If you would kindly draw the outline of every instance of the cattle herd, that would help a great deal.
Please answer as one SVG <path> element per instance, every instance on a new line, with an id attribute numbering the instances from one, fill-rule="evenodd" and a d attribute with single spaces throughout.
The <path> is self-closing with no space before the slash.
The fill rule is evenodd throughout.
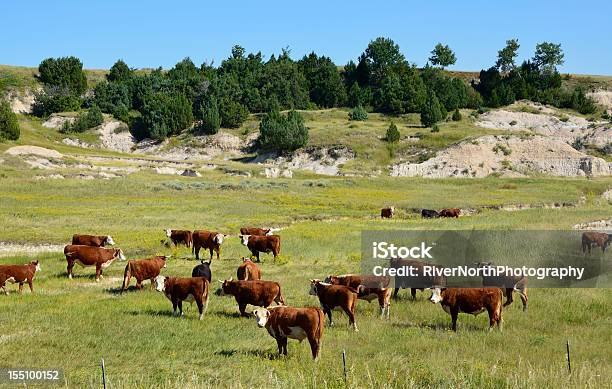
<path id="1" fill-rule="evenodd" d="M 323 280 L 311 278 L 309 294 L 318 298 L 321 308 L 308 307 L 300 308 L 288 306 L 283 296 L 280 283 L 263 279 L 258 265 L 260 252 L 271 253 L 276 258 L 280 252 L 280 235 L 274 235 L 272 229 L 247 227 L 240 229 L 240 241 L 251 252 L 251 258 L 242 258 L 236 273 L 237 279 L 218 280 L 222 284 L 217 294 L 234 297 L 241 316 L 247 316 L 247 304 L 257 307 L 252 313 L 259 327 L 264 327 L 275 340 L 280 354 L 287 354 L 287 339 L 308 340 L 315 360 L 319 357 L 325 314 L 329 319 L 329 325 L 333 326 L 332 310 L 339 309 L 346 313 L 350 326 L 358 332 L 355 309 L 358 300 L 378 301 L 381 318 L 389 319 L 390 300 L 397 297 L 400 288 L 411 288 L 412 299 L 416 299 L 416 290 L 431 289 L 430 302 L 439 303 L 452 318 L 452 330 L 456 331 L 458 313 L 478 314 L 487 310 L 489 317 L 489 328 L 496 326 L 501 329 L 502 319 L 502 308 L 512 303 L 512 293 L 519 293 L 523 304 L 523 310 L 527 310 L 527 278 L 483 279 L 483 288 L 447 288 L 444 277 L 424 277 L 419 272 L 418 286 L 402 284 L 401 279 L 396 279 L 393 292 L 390 277 L 355 275 L 329 275 Z M 197 305 L 200 321 L 207 310 L 212 279 L 211 265 L 214 253 L 219 260 L 222 242 L 231 235 L 208 231 L 165 230 L 166 235 L 174 245 L 186 245 L 199 261 L 199 249 L 209 250 L 210 259 L 195 266 L 190 277 L 160 276 L 161 270 L 167 267 L 167 256 L 157 256 L 145 259 L 127 261 L 120 293 L 128 288 L 132 278 L 136 278 L 136 289 L 142 289 L 142 283 L 148 280 L 153 288 L 162 293 L 171 301 L 174 315 L 183 315 L 182 303 L 186 301 Z M 84 267 L 95 267 L 95 278 L 98 282 L 103 276 L 103 271 L 116 260 L 126 260 L 121 249 L 104 247 L 115 243 L 110 235 L 99 236 L 74 234 L 71 244 L 65 246 L 64 253 L 67 263 L 67 276 L 72 279 L 74 264 Z M 6 281 L 19 284 L 19 293 L 26 282 L 32 292 L 35 273 L 41 269 L 37 260 L 24 265 L 0 265 L 0 286 L 7 295 Z M 586 232 L 582 236 L 582 250 L 589 253 L 593 245 L 601 247 L 604 252 L 612 241 L 612 235 L 604 233 Z M 441 211 L 422 210 L 423 217 L 459 217 L 459 209 L 445 209 Z M 419 271 L 427 263 L 417 260 L 392 259 L 390 267 L 411 266 Z M 381 209 L 381 216 L 389 218 L 394 215 L 394 207 Z M 491 263 L 478 263 L 477 266 L 491 266 Z M 502 304 L 502 295 L 506 295 L 506 302 Z"/>

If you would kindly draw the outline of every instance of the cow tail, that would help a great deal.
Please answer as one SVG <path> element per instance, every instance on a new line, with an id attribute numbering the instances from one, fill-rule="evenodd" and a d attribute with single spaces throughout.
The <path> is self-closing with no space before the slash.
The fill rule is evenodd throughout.
<path id="1" fill-rule="evenodd" d="M 315 332 L 316 338 L 319 342 L 320 344 L 323 335 L 324 319 L 324 314 L 322 310 L 317 308 L 318 319 L 317 327 Z"/>
<path id="2" fill-rule="evenodd" d="M 279 288 L 278 294 L 277 296 L 279 300 L 282 305 L 286 305 L 285 301 L 282 295 L 281 290 L 280 284 L 278 284 Z"/>
<path id="3" fill-rule="evenodd" d="M 123 281 L 122 290 L 126 288 L 127 288 L 126 282 L 127 278 L 131 275 L 131 269 L 132 261 L 128 261 L 128 262 L 126 265 L 124 273 L 124 277 Z"/>

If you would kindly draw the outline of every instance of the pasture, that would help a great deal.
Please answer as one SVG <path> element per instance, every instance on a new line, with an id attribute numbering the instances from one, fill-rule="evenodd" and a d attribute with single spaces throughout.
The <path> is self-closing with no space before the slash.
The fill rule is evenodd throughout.
<path id="1" fill-rule="evenodd" d="M 125 262 L 116 262 L 106 270 L 102 282 L 94 283 L 94 268 L 75 268 L 76 279 L 67 280 L 65 257 L 60 253 L 2 257 L 0 263 L 21 263 L 36 257 L 43 268 L 34 281 L 35 294 L 17 295 L 9 283 L 10 296 L 0 296 L 0 347 L 3 364 L 10 367 L 63 367 L 67 387 L 100 387 L 100 357 L 105 359 L 110 388 L 155 387 L 300 387 L 343 388 L 342 349 L 347 353 L 347 383 L 349 387 L 546 387 L 550 386 L 605 387 L 612 381 L 612 350 L 602 342 L 612 336 L 610 308 L 612 291 L 604 289 L 531 289 L 529 312 L 523 313 L 517 302 L 504 311 L 504 332 L 487 332 L 487 315 L 459 317 L 457 334 L 450 331 L 450 316 L 427 300 L 430 293 L 420 293 L 414 303 L 403 290 L 398 301 L 392 301 L 390 321 L 379 320 L 377 303 L 358 302 L 357 310 L 358 333 L 349 329 L 346 315 L 335 314 L 336 327 L 325 328 L 320 361 L 312 362 L 307 342 L 288 341 L 289 357 L 277 357 L 275 341 L 250 318 L 240 318 L 234 299 L 211 295 L 208 313 L 198 322 L 196 306 L 187 307 L 185 318 L 172 318 L 170 302 L 161 294 L 148 289 L 119 294 Z M 189 276 L 196 263 L 186 248 L 173 249 L 161 245 L 165 228 L 209 229 L 237 235 L 240 226 L 255 225 L 282 227 L 282 256 L 276 265 L 268 255 L 261 266 L 264 279 L 279 281 L 289 306 L 319 306 L 315 297 L 308 295 L 309 278 L 359 271 L 360 231 L 366 229 L 568 229 L 575 223 L 599 219 L 612 214 L 612 206 L 599 196 L 612 184 L 612 179 L 555 179 L 551 178 L 459 180 L 328 178 L 309 176 L 275 180 L 230 177 L 215 171 L 202 178 L 171 178 L 142 172 L 114 180 L 33 180 L 26 170 L 6 164 L 0 174 L 0 241 L 27 244 L 66 244 L 74 232 L 111 234 L 130 260 L 163 253 L 174 255 L 161 274 Z M 558 209 L 537 208 L 513 212 L 488 210 L 458 219 L 421 220 L 410 208 L 474 207 L 507 204 L 548 204 L 556 202 L 574 203 L 578 206 Z M 222 258 L 212 264 L 213 280 L 233 277 L 241 255 L 249 254 L 236 237 L 229 237 L 223 245 Z M 391 203 L 398 209 L 396 218 L 384 221 L 377 217 L 380 207 Z M 572 375 L 566 371 L 565 341 L 572 345 Z"/>

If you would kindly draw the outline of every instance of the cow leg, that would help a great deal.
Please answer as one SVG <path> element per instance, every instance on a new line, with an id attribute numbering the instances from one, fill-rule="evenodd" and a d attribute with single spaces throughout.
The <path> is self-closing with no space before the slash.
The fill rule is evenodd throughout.
<path id="1" fill-rule="evenodd" d="M 196 303 L 198 308 L 199 316 L 199 320 L 202 320 L 203 318 L 203 303 L 201 297 L 200 298 L 196 298 Z"/>
<path id="2" fill-rule="evenodd" d="M 319 347 L 320 349 L 319 341 L 312 335 L 311 334 L 308 338 L 313 358 L 316 361 L 318 359 L 319 353 Z"/>
<path id="3" fill-rule="evenodd" d="M 18 287 L 18 291 L 20 295 L 22 292 L 23 286 L 23 282 L 19 282 Z"/>
<path id="4" fill-rule="evenodd" d="M 30 277 L 30 279 L 27 279 L 27 282 L 30 289 L 31 293 L 33 293 L 33 281 Z"/>
<path id="5" fill-rule="evenodd" d="M 210 257 L 210 261 L 212 262 L 213 256 L 213 250 L 214 252 L 213 248 L 209 248 Z M 219 259 L 218 257 L 217 255 L 217 259 Z"/>
<path id="6" fill-rule="evenodd" d="M 199 260 L 199 253 L 200 249 L 199 245 L 194 245 L 194 249 L 195 255 L 196 260 Z"/>
<path id="7" fill-rule="evenodd" d="M 400 288 L 396 287 L 394 290 L 393 295 L 393 299 L 396 300 L 398 295 L 399 291 Z"/>
<path id="8" fill-rule="evenodd" d="M 348 315 L 349 319 L 349 325 L 352 326 L 355 331 L 358 331 L 355 320 L 354 311 L 354 302 L 352 306 L 353 307 L 343 307 L 344 312 Z"/>
<path id="9" fill-rule="evenodd" d="M 526 288 L 522 290 L 518 290 L 518 292 L 520 295 L 521 300 L 523 305 L 523 311 L 526 311 L 528 307 L 528 301 L 527 290 Z"/>
<path id="10" fill-rule="evenodd" d="M 72 279 L 73 277 L 73 270 L 75 262 L 71 260 L 68 260 L 67 267 L 67 272 L 69 279 Z"/>
<path id="11" fill-rule="evenodd" d="M 246 312 L 246 310 L 247 304 L 243 303 L 239 303 L 239 309 L 241 316 L 247 317 L 249 316 Z"/>
<path id="12" fill-rule="evenodd" d="M 416 299 L 416 295 L 417 289 L 415 288 L 411 288 L 411 296 L 413 301 L 417 300 Z"/>
<path id="13" fill-rule="evenodd" d="M 183 305 L 182 304 L 182 300 L 178 300 L 177 303 L 179 311 L 180 316 L 183 317 L 184 317 L 184 314 L 182 309 Z"/>
<path id="14" fill-rule="evenodd" d="M 329 318 L 330 326 L 334 326 L 332 315 L 332 309 L 325 307 L 323 307 L 324 314 L 327 314 Z"/>
<path id="15" fill-rule="evenodd" d="M 177 315 L 177 310 L 178 304 L 176 299 L 174 299 L 172 300 L 173 308 L 173 316 L 176 317 Z"/>
<path id="16" fill-rule="evenodd" d="M 452 307 L 451 310 L 452 328 L 452 330 L 456 332 L 457 330 L 457 326 L 456 326 L 459 310 L 459 308 L 457 307 Z"/>
<path id="17" fill-rule="evenodd" d="M 274 339 L 276 339 L 277 343 L 278 352 L 279 356 L 282 355 L 283 352 L 282 341 L 280 337 L 278 337 Z"/>
<path id="18" fill-rule="evenodd" d="M 387 297 L 386 293 L 380 293 L 378 296 L 378 300 L 381 311 L 381 318 L 382 320 L 385 316 L 385 312 L 387 309 L 387 320 L 388 318 L 388 310 L 389 302 L 388 302 L 386 297 Z"/>
<path id="19" fill-rule="evenodd" d="M 506 298 L 506 302 L 503 305 L 505 308 L 513 303 L 513 294 L 514 288 L 506 288 L 505 291 Z"/>
<path id="20" fill-rule="evenodd" d="M 136 288 L 140 290 L 142 289 L 142 280 L 138 278 L 137 279 Z"/>
<path id="21" fill-rule="evenodd" d="M 209 295 L 210 294 L 206 293 L 204 305 L 204 313 L 206 313 L 208 308 L 209 300 Z"/>
<path id="22" fill-rule="evenodd" d="M 219 260 L 220 256 L 220 251 L 221 251 L 220 247 L 217 251 L 216 249 L 217 260 Z M 212 257 L 211 255 L 211 259 L 212 261 Z"/>
<path id="23" fill-rule="evenodd" d="M 287 346 L 288 338 L 286 337 L 282 337 L 281 340 L 281 344 L 283 351 L 283 355 L 287 356 L 288 354 L 287 350 Z"/>
<path id="24" fill-rule="evenodd" d="M 127 290 L 131 280 L 131 274 L 128 270 L 124 276 L 124 279 L 122 287 L 122 292 L 125 290 Z"/>

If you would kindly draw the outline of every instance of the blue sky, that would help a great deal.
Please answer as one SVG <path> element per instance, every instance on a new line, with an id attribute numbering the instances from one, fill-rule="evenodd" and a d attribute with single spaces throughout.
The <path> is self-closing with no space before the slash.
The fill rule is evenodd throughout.
<path id="1" fill-rule="evenodd" d="M 108 68 L 120 57 L 133 67 L 169 67 L 188 55 L 197 64 L 214 59 L 216 65 L 229 56 L 232 45 L 239 44 L 249 51 L 261 51 L 266 57 L 288 46 L 296 59 L 311 51 L 330 56 L 339 66 L 358 57 L 369 41 L 379 36 L 391 37 L 398 44 L 408 60 L 420 66 L 425 64 L 432 48 L 438 42 L 449 44 L 458 57 L 455 70 L 479 70 L 493 65 L 498 50 L 504 46 L 506 39 L 518 38 L 520 43 L 519 60 L 531 57 L 537 42 L 550 41 L 562 44 L 566 60 L 561 72 L 612 75 L 612 4 L 609 0 L 597 1 L 575 1 L 521 0 L 500 2 L 488 1 L 357 1 L 312 0 L 307 2 L 271 1 L 132 1 L 105 0 L 85 5 L 84 1 L 51 1 L 3 0 L 0 5 L 0 64 L 36 66 L 43 58 L 70 55 L 78 56 L 87 68 Z"/>

